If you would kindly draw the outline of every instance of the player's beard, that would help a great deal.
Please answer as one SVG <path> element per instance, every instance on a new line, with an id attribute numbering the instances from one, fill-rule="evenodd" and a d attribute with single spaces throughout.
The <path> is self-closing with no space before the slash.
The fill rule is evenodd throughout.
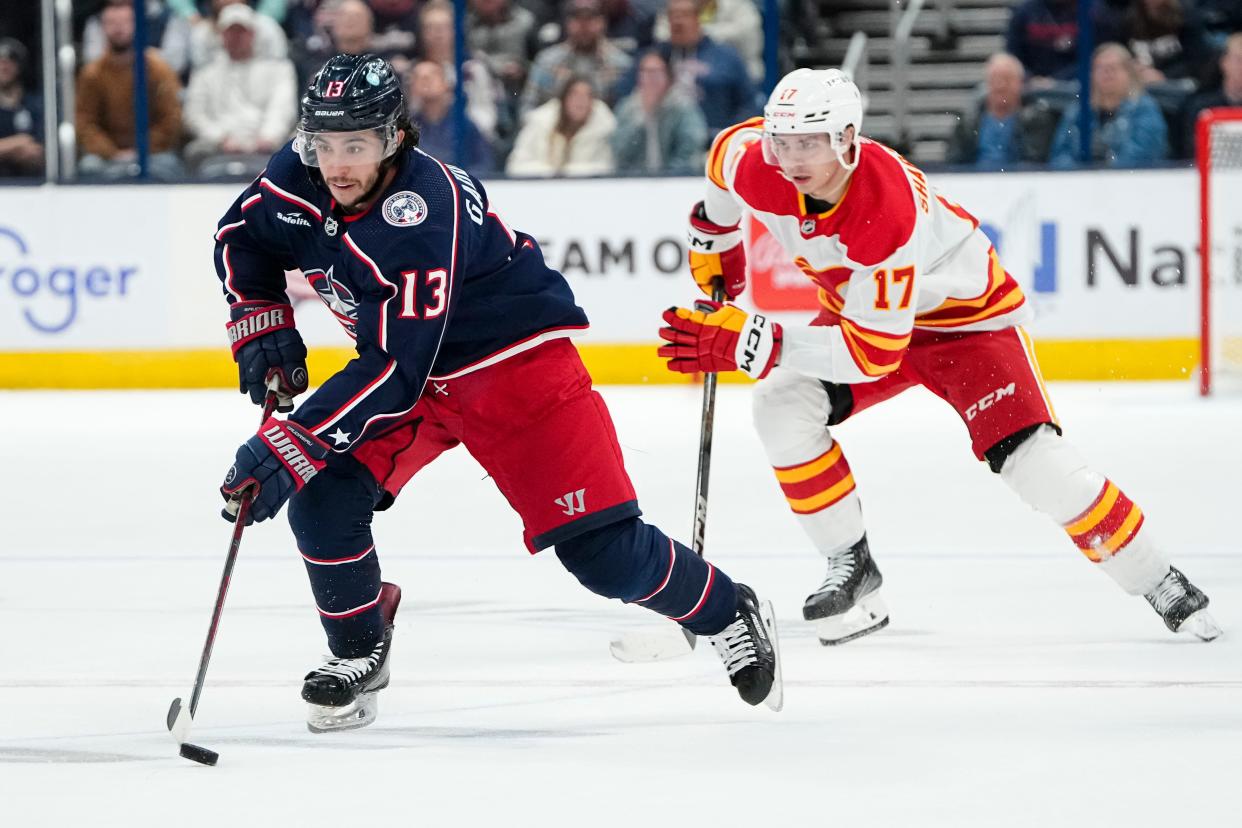
<path id="1" fill-rule="evenodd" d="M 330 191 L 341 207 L 347 212 L 358 212 L 371 201 L 377 194 L 384 172 L 382 166 L 377 166 L 370 175 L 364 178 L 356 175 L 338 176 L 327 180 Z M 341 194 L 337 188 L 342 184 L 351 185 L 347 191 Z"/>

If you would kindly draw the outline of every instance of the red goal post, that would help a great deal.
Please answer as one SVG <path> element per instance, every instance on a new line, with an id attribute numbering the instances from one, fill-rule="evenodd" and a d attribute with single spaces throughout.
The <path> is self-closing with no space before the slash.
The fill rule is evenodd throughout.
<path id="1" fill-rule="evenodd" d="M 1242 107 L 1209 109 L 1200 113 L 1196 126 L 1196 156 L 1199 175 L 1200 231 L 1200 393 L 1207 396 L 1226 377 L 1242 377 Z"/>

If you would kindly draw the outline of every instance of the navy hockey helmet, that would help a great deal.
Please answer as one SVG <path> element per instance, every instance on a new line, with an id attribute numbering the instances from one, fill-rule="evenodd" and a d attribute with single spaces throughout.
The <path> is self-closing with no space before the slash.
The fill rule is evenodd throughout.
<path id="1" fill-rule="evenodd" d="M 375 131 L 381 139 L 382 147 L 373 159 L 354 158 L 354 162 L 381 161 L 393 155 L 402 146 L 397 136 L 400 129 L 410 130 L 401 82 L 390 63 L 373 54 L 357 55 L 340 54 L 329 59 L 310 82 L 301 101 L 301 111 L 294 148 L 307 166 L 320 166 L 314 136 L 326 133 L 345 133 Z"/>

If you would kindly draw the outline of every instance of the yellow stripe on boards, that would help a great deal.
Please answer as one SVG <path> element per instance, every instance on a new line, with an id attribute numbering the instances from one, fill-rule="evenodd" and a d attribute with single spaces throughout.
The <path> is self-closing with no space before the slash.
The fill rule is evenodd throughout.
<path id="1" fill-rule="evenodd" d="M 198 349 L 145 351 L 0 352 L 0 389 L 91 389 L 236 388 L 236 368 L 227 347 Z M 1036 340 L 1035 350 L 1045 380 L 1158 380 L 1189 379 L 1198 364 L 1198 340 L 1193 338 L 1145 340 Z M 656 352 L 659 342 L 606 344 L 577 344 L 586 365 L 598 384 L 690 384 L 698 381 L 694 376 L 669 372 Z M 354 357 L 352 348 L 312 348 L 308 362 L 312 383 L 320 383 Z M 738 371 L 718 375 L 721 383 L 748 383 L 752 381 Z"/>

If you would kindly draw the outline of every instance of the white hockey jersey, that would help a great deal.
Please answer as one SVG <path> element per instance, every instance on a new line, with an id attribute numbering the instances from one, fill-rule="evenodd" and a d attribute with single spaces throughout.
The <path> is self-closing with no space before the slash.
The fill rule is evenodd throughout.
<path id="1" fill-rule="evenodd" d="M 780 365 L 834 382 L 853 383 L 874 380 L 896 371 L 915 331 L 964 332 L 1002 329 L 1028 322 L 1033 312 L 1017 282 L 1005 271 L 977 219 L 931 187 L 922 172 L 892 149 L 864 138 L 859 139 L 857 165 L 840 200 L 825 212 L 809 212 L 805 197 L 773 166 L 764 161 L 760 141 L 763 118 L 754 118 L 720 132 L 708 153 L 706 212 L 711 221 L 728 226 L 740 220 L 743 209 L 750 211 L 780 243 L 796 264 L 818 287 L 823 311 L 812 329 L 787 330 Z"/>

